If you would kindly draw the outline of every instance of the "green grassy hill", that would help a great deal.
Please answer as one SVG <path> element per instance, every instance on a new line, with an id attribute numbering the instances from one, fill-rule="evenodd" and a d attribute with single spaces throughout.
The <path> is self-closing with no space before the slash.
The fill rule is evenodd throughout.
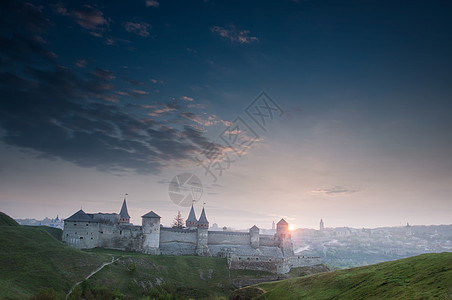
<path id="1" fill-rule="evenodd" d="M 335 271 L 298 278 L 294 278 L 276 282 L 263 283 L 258 285 L 237 290 L 234 294 L 235 299 L 369 299 L 452 299 L 452 253 L 440 253 L 436 254 L 426 254 L 404 259 L 364 267 Z"/>
<path id="2" fill-rule="evenodd" d="M 0 226 L 19 226 L 19 224 L 13 219 L 4 213 L 2 212 L 0 212 Z"/>
<path id="3" fill-rule="evenodd" d="M 73 284 L 86 276 L 94 269 L 105 261 L 111 260 L 111 257 L 106 256 L 93 253 L 87 253 L 65 246 L 51 235 L 46 229 L 23 226 L 0 226 L 0 299 L 26 299 L 37 293 L 39 290 L 50 288 L 62 294 L 70 290 Z"/>

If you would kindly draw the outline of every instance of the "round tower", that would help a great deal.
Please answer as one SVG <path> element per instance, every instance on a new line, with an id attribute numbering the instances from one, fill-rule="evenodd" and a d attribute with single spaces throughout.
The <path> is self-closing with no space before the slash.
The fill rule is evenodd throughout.
<path id="1" fill-rule="evenodd" d="M 142 221 L 143 243 L 143 251 L 148 254 L 158 254 L 159 250 L 160 234 L 160 218 L 157 214 L 152 211 L 142 216 Z"/>

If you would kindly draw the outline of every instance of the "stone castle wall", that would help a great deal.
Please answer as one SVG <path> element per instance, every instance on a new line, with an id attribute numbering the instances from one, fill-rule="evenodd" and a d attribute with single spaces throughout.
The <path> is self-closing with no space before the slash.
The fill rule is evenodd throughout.
<path id="1" fill-rule="evenodd" d="M 287 273 L 293 268 L 318 265 L 321 264 L 319 257 L 314 257 L 296 256 L 292 257 L 276 258 L 272 256 L 264 256 L 260 257 L 245 255 L 236 255 L 234 254 L 228 257 L 228 264 L 230 269 L 243 269 L 261 271 L 267 271 L 272 273 L 283 274 Z"/>
<path id="2" fill-rule="evenodd" d="M 259 237 L 260 241 L 259 242 L 261 246 L 277 246 L 277 239 L 272 235 L 260 235 Z"/>
<path id="3" fill-rule="evenodd" d="M 95 222 L 91 222 L 65 222 L 64 230 L 62 239 L 69 245 L 75 248 L 80 249 L 87 249 L 94 248 L 98 246 L 99 234 L 99 223 Z"/>
<path id="4" fill-rule="evenodd" d="M 197 229 L 186 229 L 166 228 L 162 227 L 160 233 L 160 245 L 159 249 L 161 254 L 172 255 L 194 255 L 197 243 Z"/>
<path id="5" fill-rule="evenodd" d="M 100 230 L 99 235 L 99 247 L 128 251 L 135 251 L 142 252 L 143 235 L 141 226 L 126 225 L 122 225 L 114 224 L 116 225 L 103 224 L 101 223 L 99 227 Z"/>
<path id="6" fill-rule="evenodd" d="M 219 245 L 223 244 L 232 245 L 249 245 L 250 243 L 250 234 L 245 232 L 229 232 L 213 231 L 209 231 L 208 234 L 208 245 Z"/>

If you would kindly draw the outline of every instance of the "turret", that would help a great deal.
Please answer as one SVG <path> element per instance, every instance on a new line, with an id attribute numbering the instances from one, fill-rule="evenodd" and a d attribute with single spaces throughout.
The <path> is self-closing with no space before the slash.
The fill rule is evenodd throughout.
<path id="1" fill-rule="evenodd" d="M 143 241 L 143 251 L 148 254 L 158 254 L 159 249 L 160 235 L 160 218 L 157 214 L 152 211 L 142 216 L 142 231 L 144 236 Z"/>
<path id="2" fill-rule="evenodd" d="M 259 232 L 259 228 L 255 225 L 249 229 L 250 239 L 250 243 L 251 247 L 255 249 L 259 247 L 260 241 Z"/>
<path id="3" fill-rule="evenodd" d="M 130 215 L 129 217 L 126 201 L 125 197 L 124 199 L 121 210 L 119 216 L 119 223 L 130 223 Z"/>
<path id="4" fill-rule="evenodd" d="M 203 206 L 201 215 L 198 221 L 197 222 L 197 228 L 204 228 L 208 229 L 209 227 L 209 223 L 206 217 L 205 211 Z"/>
<path id="5" fill-rule="evenodd" d="M 197 228 L 197 221 L 193 205 L 192 204 L 191 209 L 189 215 L 186 221 L 186 227 L 190 229 L 194 229 Z"/>
<path id="6" fill-rule="evenodd" d="M 196 251 L 197 255 L 202 256 L 210 256 L 210 252 L 208 246 L 208 233 L 209 223 L 206 217 L 205 211 L 203 206 L 202 212 L 200 218 L 197 223 L 197 244 Z"/>
<path id="7" fill-rule="evenodd" d="M 324 229 L 324 223 L 322 218 L 320 221 L 320 228 L 319 226 L 320 231 L 323 231 Z"/>

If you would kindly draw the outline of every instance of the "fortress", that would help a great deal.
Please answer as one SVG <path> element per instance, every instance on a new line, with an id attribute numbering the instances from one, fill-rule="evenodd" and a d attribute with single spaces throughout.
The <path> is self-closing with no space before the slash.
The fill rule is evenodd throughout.
<path id="1" fill-rule="evenodd" d="M 80 249 L 86 249 L 98 247 L 139 252 L 156 255 L 160 254 L 169 255 L 192 255 L 226 257 L 229 269 L 239 269 L 260 270 L 280 274 L 288 273 L 291 268 L 320 264 L 319 258 L 294 255 L 292 242 L 288 223 L 282 218 L 277 224 L 275 235 L 266 235 L 260 234 L 260 229 L 256 226 L 251 227 L 248 232 L 210 231 L 204 207 L 198 220 L 196 217 L 193 205 L 186 221 L 186 228 L 177 228 L 165 227 L 160 224 L 160 217 L 153 210 L 142 216 L 142 226 L 131 225 L 125 198 L 120 213 L 85 213 L 82 209 L 64 220 L 63 242 L 70 246 Z"/>

